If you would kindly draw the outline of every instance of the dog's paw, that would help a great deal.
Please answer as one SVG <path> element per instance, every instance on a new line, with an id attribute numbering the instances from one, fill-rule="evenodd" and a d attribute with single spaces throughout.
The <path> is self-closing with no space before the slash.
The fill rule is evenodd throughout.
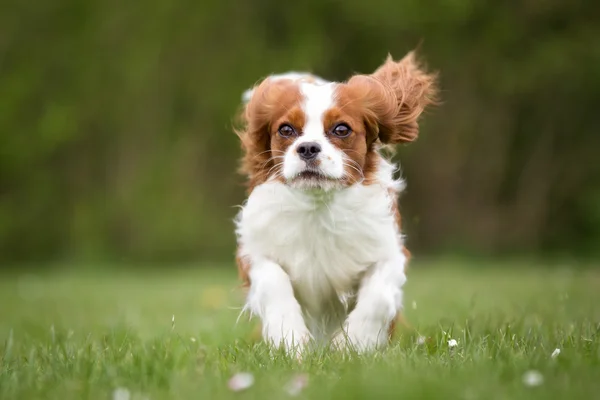
<path id="1" fill-rule="evenodd" d="M 342 329 L 336 333 L 332 341 L 333 348 L 343 351 L 354 351 L 360 354 L 367 353 L 382 347 L 387 343 L 387 330 L 383 325 L 367 321 L 359 321 L 349 318 Z"/>
<path id="2" fill-rule="evenodd" d="M 265 341 L 274 348 L 283 348 L 288 356 L 292 357 L 298 360 L 302 360 L 302 355 L 305 351 L 312 337 L 307 328 L 301 324 L 291 325 L 285 326 L 285 324 L 279 329 L 275 329 L 273 324 L 270 326 L 265 333 Z"/>

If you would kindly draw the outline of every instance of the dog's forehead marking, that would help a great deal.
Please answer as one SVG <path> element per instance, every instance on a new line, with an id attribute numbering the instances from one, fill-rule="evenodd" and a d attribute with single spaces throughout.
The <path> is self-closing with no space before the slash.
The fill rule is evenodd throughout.
<path id="1" fill-rule="evenodd" d="M 306 118 L 304 129 L 304 136 L 306 139 L 311 138 L 315 139 L 324 136 L 323 117 L 326 111 L 334 105 L 334 99 L 335 83 L 318 84 L 306 82 L 300 82 L 300 90 L 304 98 L 302 104 L 302 108 L 305 114 Z"/>

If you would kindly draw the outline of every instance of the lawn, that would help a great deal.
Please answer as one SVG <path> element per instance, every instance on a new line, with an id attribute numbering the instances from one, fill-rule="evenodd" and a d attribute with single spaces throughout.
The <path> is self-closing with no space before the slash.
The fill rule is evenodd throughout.
<path id="1" fill-rule="evenodd" d="M 272 358 L 265 346 L 255 340 L 254 324 L 243 317 L 236 323 L 242 301 L 233 266 L 217 268 L 166 268 L 161 271 L 145 270 L 73 268 L 49 273 L 0 274 L 0 399 L 134 399 L 293 398 L 380 398 L 503 399 L 600 398 L 600 269 L 593 265 L 581 266 L 565 265 L 548 267 L 527 262 L 461 262 L 442 260 L 412 264 L 405 295 L 406 316 L 413 329 L 403 328 L 389 349 L 366 357 L 347 357 L 326 350 L 306 356 L 301 365 L 277 353 Z M 239 393 L 227 387 L 231 376 L 244 372 L 253 374 L 253 385 Z M 289 382 L 301 379 L 304 384 L 291 391 Z M 447 345 L 452 338 L 458 343 L 454 348 Z"/>

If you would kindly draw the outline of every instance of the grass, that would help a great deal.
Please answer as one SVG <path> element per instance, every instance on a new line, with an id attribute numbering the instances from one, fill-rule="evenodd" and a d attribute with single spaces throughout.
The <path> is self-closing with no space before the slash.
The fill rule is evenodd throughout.
<path id="1" fill-rule="evenodd" d="M 112 399 L 117 388 L 127 389 L 131 399 L 290 398 L 285 385 L 298 373 L 308 374 L 309 382 L 298 398 L 375 398 L 511 399 L 594 398 L 600 393 L 600 270 L 592 268 L 545 268 L 524 263 L 464 264 L 443 261 L 412 264 L 405 295 L 406 315 L 415 330 L 403 329 L 388 350 L 365 357 L 345 357 L 338 353 L 325 351 L 308 355 L 301 365 L 279 354 L 271 357 L 267 348 L 255 340 L 253 324 L 242 318 L 236 326 L 241 299 L 232 265 L 216 269 L 166 269 L 162 273 L 145 271 L 61 272 L 42 274 L 5 274 L 0 277 L 0 393 L 2 399 L 58 398 L 63 399 Z M 255 384 L 244 392 L 232 392 L 226 385 L 232 374 L 246 371 L 254 374 Z M 523 383 L 523 375 L 532 369 L 542 374 L 544 382 L 534 388 Z M 459 345 L 449 349 L 447 341 L 454 338 Z M 550 357 L 555 348 L 562 350 L 556 358 Z M 427 337 L 425 343 L 418 345 L 418 336 Z"/>

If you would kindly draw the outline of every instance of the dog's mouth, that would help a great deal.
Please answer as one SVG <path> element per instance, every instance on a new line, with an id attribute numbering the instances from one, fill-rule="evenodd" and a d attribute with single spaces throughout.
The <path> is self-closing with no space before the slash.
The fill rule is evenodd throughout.
<path id="1" fill-rule="evenodd" d="M 319 180 L 332 179 L 317 171 L 309 170 L 305 170 L 296 176 L 296 179 L 310 179 Z"/>
<path id="2" fill-rule="evenodd" d="M 330 190 L 340 186 L 340 180 L 328 176 L 317 170 L 308 169 L 299 173 L 292 179 L 288 181 L 291 186 L 298 189 L 309 190 Z"/>
<path id="3" fill-rule="evenodd" d="M 320 181 L 331 181 L 336 180 L 316 170 L 305 170 L 297 174 L 293 179 L 293 180 L 297 180 Z"/>

